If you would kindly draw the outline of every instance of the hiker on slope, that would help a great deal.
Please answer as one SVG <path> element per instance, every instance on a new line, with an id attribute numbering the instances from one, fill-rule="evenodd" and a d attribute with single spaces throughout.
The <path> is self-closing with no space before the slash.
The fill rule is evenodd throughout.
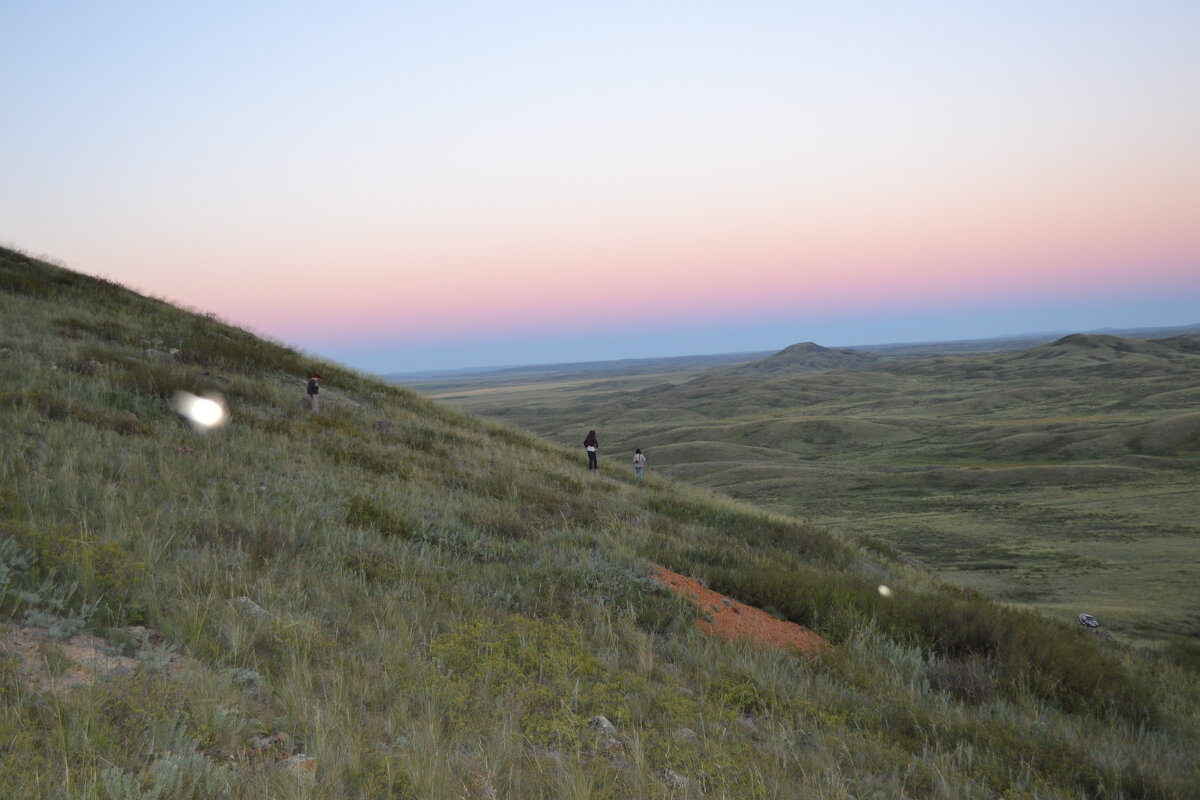
<path id="1" fill-rule="evenodd" d="M 588 470 L 598 470 L 597 452 L 598 448 L 598 442 L 595 429 L 588 432 L 583 444 L 588 455 Z"/>
<path id="2" fill-rule="evenodd" d="M 310 378 L 307 385 L 307 400 L 309 408 L 312 412 L 318 412 L 318 394 L 320 390 L 319 383 L 321 376 L 319 373 L 313 373 Z"/>

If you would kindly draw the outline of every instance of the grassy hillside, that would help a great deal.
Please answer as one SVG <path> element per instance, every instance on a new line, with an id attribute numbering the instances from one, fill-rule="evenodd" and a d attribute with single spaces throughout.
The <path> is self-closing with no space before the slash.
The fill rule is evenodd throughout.
<path id="1" fill-rule="evenodd" d="M 1068 625 L 944 585 L 891 555 L 663 478 L 636 485 L 621 464 L 588 475 L 576 452 L 479 418 L 110 284 L 0 249 L 0 612 L 0 798 L 510 798 L 1190 797 L 1200 785 L 1196 762 L 1200 694 L 1195 647 L 1150 657 Z M 702 579 L 712 588 L 817 630 L 835 645 L 825 654 L 808 656 L 704 637 L 695 627 L 696 610 L 651 579 L 653 563 Z M 231 414 L 228 425 L 200 435 L 172 410 L 176 391 L 221 395 Z M 314 368 L 326 376 L 321 414 L 301 408 L 304 378 Z"/>
<path id="2" fill-rule="evenodd" d="M 566 444 L 581 440 L 583 430 L 598 429 L 608 457 L 625 462 L 635 446 L 647 451 L 651 469 L 791 514 L 833 531 L 876 538 L 957 583 L 1070 620 L 1083 610 L 1101 617 L 1119 637 L 1154 644 L 1200 637 L 1200 550 L 1195 546 L 1200 527 L 1200 336 L 1193 334 L 1149 340 L 1078 334 L 1018 351 L 892 361 L 862 368 L 811 372 L 813 356 L 835 366 L 840 352 L 800 345 L 739 369 L 710 370 L 685 380 L 629 390 L 598 383 L 525 388 L 518 394 L 501 386 L 447 399 L 460 407 L 519 425 Z"/>

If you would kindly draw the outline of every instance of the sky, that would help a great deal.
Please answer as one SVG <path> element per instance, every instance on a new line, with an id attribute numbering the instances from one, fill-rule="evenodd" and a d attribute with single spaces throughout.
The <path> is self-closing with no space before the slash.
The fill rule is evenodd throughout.
<path id="1" fill-rule="evenodd" d="M 1191 0 L 787 2 L 521 2 L 91 2 L 0 0 L 0 242 L 230 321 L 311 352 L 375 373 L 766 350 L 807 340 L 831 346 L 1199 323 L 1200 293 L 1200 4 Z"/>

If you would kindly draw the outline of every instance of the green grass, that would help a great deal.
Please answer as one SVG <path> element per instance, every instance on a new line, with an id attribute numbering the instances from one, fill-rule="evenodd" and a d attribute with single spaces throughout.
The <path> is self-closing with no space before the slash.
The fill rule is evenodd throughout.
<path id="1" fill-rule="evenodd" d="M 1074 627 L 948 585 L 901 559 L 888 543 L 856 540 L 651 473 L 643 485 L 602 453 L 602 471 L 588 474 L 578 451 L 463 412 L 199 316 L 0 249 L 0 620 L 0 796 L 42 798 L 521 798 L 1189 797 L 1200 783 L 1194 761 L 1200 693 L 1195 654 L 1182 645 L 1158 656 L 1088 636 Z M 829 656 L 809 657 L 705 638 L 694 628 L 694 609 L 648 578 L 652 561 L 707 580 L 712 587 L 815 628 L 837 644 Z M 66 641 L 86 631 L 139 664 L 64 693 L 39 686 L 13 636 L 36 628 L 50 638 L 42 667 L 68 672 Z M 199 435 L 171 409 L 174 389 L 224 395 L 232 413 L 228 426 Z M 300 408 L 305 374 L 315 368 L 327 377 L 319 416 Z M 134 624 L 162 635 L 155 645 L 137 645 Z M 292 754 L 315 759 L 315 770 L 286 765 Z M 599 715 L 617 726 L 611 738 L 592 722 Z M 896 591 L 889 602 L 875 590 L 884 582 Z"/>
<path id="2" fill-rule="evenodd" d="M 1200 635 L 1200 597 L 1190 589 L 1200 577 L 1200 558 L 1194 547 L 1200 508 L 1194 486 L 1200 474 L 1200 355 L 1195 335 L 1155 341 L 1080 336 L 1023 350 L 954 357 L 891 358 L 861 368 L 815 371 L 802 364 L 779 369 L 779 358 L 735 368 L 658 375 L 658 381 L 633 386 L 599 379 L 516 387 L 478 376 L 472 392 L 447 400 L 458 407 L 525 427 L 567 446 L 588 429 L 600 430 L 603 458 L 624 465 L 636 446 L 648 454 L 650 472 L 706 486 L 844 535 L 881 541 L 953 582 L 1068 620 L 1087 610 L 1124 641 L 1157 648 Z"/>

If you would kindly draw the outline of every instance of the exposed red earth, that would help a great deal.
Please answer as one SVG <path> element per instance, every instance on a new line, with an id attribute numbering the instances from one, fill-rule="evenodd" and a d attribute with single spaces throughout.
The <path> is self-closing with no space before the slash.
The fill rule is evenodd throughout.
<path id="1" fill-rule="evenodd" d="M 651 575 L 696 606 L 700 612 L 697 622 L 698 628 L 706 634 L 732 640 L 746 639 L 765 646 L 810 653 L 832 648 L 825 638 L 797 624 L 778 619 L 763 611 L 727 597 L 706 587 L 700 582 L 656 565 Z"/>

